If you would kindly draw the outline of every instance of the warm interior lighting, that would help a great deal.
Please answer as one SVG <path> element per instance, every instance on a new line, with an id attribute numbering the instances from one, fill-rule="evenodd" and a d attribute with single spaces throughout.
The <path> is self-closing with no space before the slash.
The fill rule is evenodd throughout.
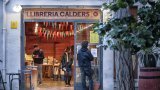
<path id="1" fill-rule="evenodd" d="M 36 23 L 36 27 L 38 27 L 38 23 Z"/>
<path id="2" fill-rule="evenodd" d="M 35 26 L 35 34 L 39 33 L 38 32 L 38 23 L 36 23 Z"/>
<path id="3" fill-rule="evenodd" d="M 93 27 L 93 24 L 91 24 L 87 26 L 83 28 L 82 28 L 79 30 L 77 30 L 77 33 L 82 32 L 82 31 L 87 29 Z"/>

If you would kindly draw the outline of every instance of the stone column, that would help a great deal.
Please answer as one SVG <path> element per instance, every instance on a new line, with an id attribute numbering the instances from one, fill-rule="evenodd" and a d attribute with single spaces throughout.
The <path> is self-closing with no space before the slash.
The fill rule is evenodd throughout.
<path id="1" fill-rule="evenodd" d="M 3 57 L 2 53 L 3 55 L 2 50 L 3 52 L 2 46 L 3 48 L 3 35 L 1 34 L 3 34 L 2 30 L 3 26 L 2 27 L 3 23 L 3 13 L 2 15 L 3 11 L 3 8 L 0 8 L 0 14 L 1 12 L 0 17 L 0 52 L 1 50 L 0 56 L 0 60 L 4 59 L 1 57 Z M 0 2 L 0 6 L 3 6 L 2 3 L 3 5 L 3 1 L 1 0 Z M 0 69 L 2 69 L 2 63 L 0 63 Z"/>
<path id="2" fill-rule="evenodd" d="M 104 50 L 103 51 L 103 90 L 114 90 L 114 78 L 113 80 L 114 75 L 113 70 L 114 72 L 114 68 L 113 64 L 114 66 L 113 60 L 114 62 L 113 57 L 113 51 L 112 51 L 108 49 Z"/>

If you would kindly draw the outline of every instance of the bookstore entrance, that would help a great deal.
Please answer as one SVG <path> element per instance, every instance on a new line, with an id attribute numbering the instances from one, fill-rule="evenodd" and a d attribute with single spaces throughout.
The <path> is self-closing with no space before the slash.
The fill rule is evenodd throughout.
<path id="1" fill-rule="evenodd" d="M 78 51 L 81 47 L 81 43 L 84 39 L 85 40 L 89 41 L 89 47 L 87 47 L 91 50 L 93 57 L 94 55 L 94 59 L 92 63 L 92 68 L 94 71 L 93 80 L 94 78 L 94 86 L 95 90 L 99 90 L 100 88 L 100 61 L 101 63 L 100 54 L 100 48 L 96 47 L 99 43 L 99 38 L 97 34 L 92 31 L 93 25 L 95 23 L 100 20 L 100 11 L 97 9 L 86 9 L 70 8 L 66 9 L 62 8 L 25 8 L 27 9 L 23 9 L 23 32 L 22 34 L 24 42 L 23 44 L 24 48 L 23 53 L 24 59 L 21 64 L 25 63 L 23 69 L 26 70 L 30 70 L 31 72 L 31 79 L 25 77 L 29 74 L 25 74 L 24 77 L 25 86 L 26 90 L 28 90 L 28 88 L 33 88 L 36 90 L 41 90 L 45 89 L 50 90 L 56 90 L 65 88 L 71 90 L 82 90 L 81 81 L 81 73 L 78 66 L 77 61 L 77 53 Z M 63 66 L 63 60 L 65 56 L 69 56 L 66 58 L 70 61 L 71 71 L 70 69 L 71 74 L 69 75 L 68 84 L 66 84 L 66 78 L 65 71 L 62 66 Z M 37 66 L 37 61 L 35 63 L 35 60 L 40 60 L 42 59 L 42 62 L 38 61 L 38 65 Z M 41 59 L 37 59 L 37 58 L 41 58 Z M 37 48 L 38 46 L 38 49 L 34 49 Z M 37 53 L 38 51 L 38 54 L 34 54 Z M 69 53 L 66 55 L 64 54 Z"/>

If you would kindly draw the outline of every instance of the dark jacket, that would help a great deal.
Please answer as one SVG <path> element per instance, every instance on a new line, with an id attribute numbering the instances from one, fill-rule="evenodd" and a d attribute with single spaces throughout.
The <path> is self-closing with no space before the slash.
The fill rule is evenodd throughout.
<path id="1" fill-rule="evenodd" d="M 89 50 L 87 49 L 89 48 L 82 48 L 78 51 L 77 60 L 78 58 L 78 63 L 79 67 L 85 67 L 88 68 L 86 67 L 91 68 L 91 61 L 93 61 L 93 56 Z"/>
<path id="2" fill-rule="evenodd" d="M 40 50 L 34 50 L 32 56 L 34 63 L 39 64 L 43 64 L 44 55 L 43 51 L 39 49 Z M 38 58 L 35 57 L 38 56 Z"/>
<path id="3" fill-rule="evenodd" d="M 61 63 L 62 65 L 62 71 L 64 67 L 66 70 L 67 71 L 71 71 L 71 69 L 73 62 L 73 56 L 70 56 L 72 55 L 68 53 L 68 59 L 69 59 L 67 63 L 67 56 L 65 52 L 62 57 Z"/>

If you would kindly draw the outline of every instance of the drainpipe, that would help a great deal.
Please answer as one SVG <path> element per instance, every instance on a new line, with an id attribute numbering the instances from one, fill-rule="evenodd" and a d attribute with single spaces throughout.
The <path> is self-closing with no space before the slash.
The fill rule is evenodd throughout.
<path id="1" fill-rule="evenodd" d="M 7 29 L 5 28 L 7 28 L 6 23 L 6 6 L 9 1 L 10 0 L 3 0 L 3 27 L 2 31 L 3 39 L 3 56 L 2 54 L 3 58 L 3 64 L 2 71 L 4 80 L 6 81 L 6 67 L 7 65 L 6 66 L 7 61 L 6 56 L 6 39 L 7 41 L 6 37 L 6 33 Z"/>

